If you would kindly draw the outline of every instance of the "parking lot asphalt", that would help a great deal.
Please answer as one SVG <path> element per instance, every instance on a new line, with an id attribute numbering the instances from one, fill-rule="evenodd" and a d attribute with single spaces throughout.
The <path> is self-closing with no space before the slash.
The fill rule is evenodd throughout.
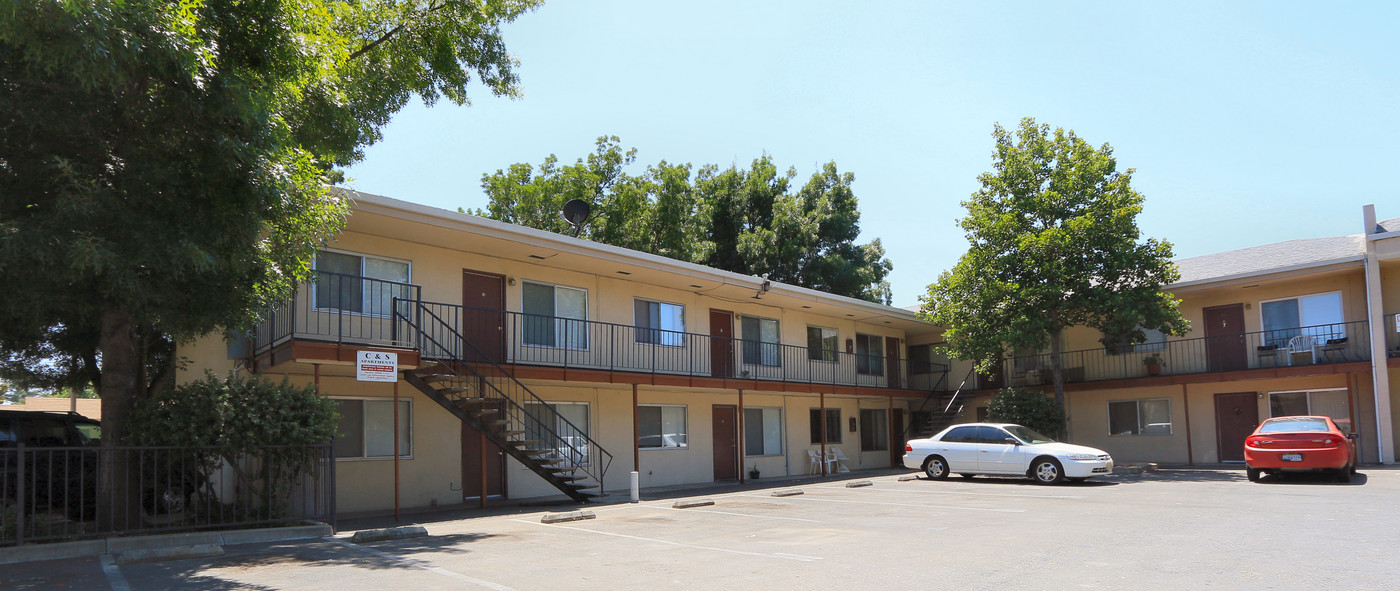
<path id="1" fill-rule="evenodd" d="M 427 523 L 428 537 L 360 544 L 348 543 L 348 533 L 305 541 L 228 546 L 223 557 L 122 565 L 106 564 L 99 558 L 0 565 L 0 589 L 334 589 L 723 589 L 746 588 L 860 589 L 873 588 L 992 589 L 1313 589 L 1321 587 L 1392 589 L 1400 574 L 1392 549 L 1400 520 L 1394 501 L 1400 493 L 1400 469 L 1372 467 L 1344 485 L 1318 477 L 1271 478 L 1260 484 L 1247 483 L 1242 470 L 1166 470 L 1052 487 L 1017 479 L 987 478 L 901 481 L 889 472 L 867 478 L 873 485 L 849 489 L 846 481 L 828 480 L 797 485 L 804 494 L 775 498 L 776 488 L 737 486 L 663 499 L 589 507 L 596 519 L 545 525 L 540 517 L 566 508 L 516 509 L 478 517 Z M 684 509 L 671 508 L 678 497 L 712 499 L 715 505 Z"/>

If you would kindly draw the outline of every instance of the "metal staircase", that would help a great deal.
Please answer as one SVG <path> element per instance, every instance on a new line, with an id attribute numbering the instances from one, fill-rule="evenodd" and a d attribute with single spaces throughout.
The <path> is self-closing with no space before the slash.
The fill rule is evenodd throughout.
<path id="1" fill-rule="evenodd" d="M 930 437 L 953 423 L 962 411 L 963 406 L 957 401 L 975 372 L 975 368 L 966 375 L 957 390 L 951 393 L 937 390 L 930 391 L 918 408 L 913 410 L 909 424 L 906 431 L 906 440 Z M 932 409 L 925 410 L 936 397 L 938 402 Z"/>
<path id="2" fill-rule="evenodd" d="M 584 502 L 603 495 L 604 476 L 613 456 L 587 435 L 586 429 L 571 422 L 537 396 L 492 357 L 464 338 L 453 320 L 461 319 L 460 306 L 396 299 L 394 307 L 395 325 L 405 327 L 419 347 L 424 367 L 405 373 L 405 380 L 460 419 L 462 423 L 482 433 L 485 438 L 575 501 Z"/>

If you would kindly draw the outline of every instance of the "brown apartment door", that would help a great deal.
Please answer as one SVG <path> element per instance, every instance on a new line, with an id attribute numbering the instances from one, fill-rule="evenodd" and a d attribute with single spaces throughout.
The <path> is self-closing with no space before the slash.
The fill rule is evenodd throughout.
<path id="1" fill-rule="evenodd" d="M 885 337 L 885 361 L 887 368 L 887 386 L 890 388 L 900 388 L 902 385 L 900 359 L 900 339 L 893 337 Z"/>
<path id="2" fill-rule="evenodd" d="M 710 309 L 710 349 L 712 377 L 728 378 L 734 376 L 734 357 L 733 324 L 732 313 L 724 310 Z"/>
<path id="3" fill-rule="evenodd" d="M 480 432 L 464 423 L 461 423 L 461 469 L 464 500 L 471 499 L 481 500 L 483 477 L 485 481 L 487 497 L 499 497 L 505 494 L 505 460 L 503 451 Z"/>
<path id="4" fill-rule="evenodd" d="M 463 269 L 463 295 L 462 334 L 465 342 L 462 360 L 473 362 L 488 361 L 499 363 L 504 361 L 505 341 L 505 277 L 500 275 Z"/>
<path id="5" fill-rule="evenodd" d="M 1215 394 L 1217 433 L 1219 460 L 1223 462 L 1235 462 L 1244 461 L 1244 441 L 1253 431 L 1259 423 L 1257 394 L 1252 392 L 1220 394 Z"/>
<path id="6" fill-rule="evenodd" d="M 713 436 L 714 480 L 738 479 L 738 444 L 737 421 L 737 407 L 729 405 L 713 405 Z"/>
<path id="7" fill-rule="evenodd" d="M 1245 343 L 1244 313 L 1242 303 L 1223 306 L 1211 307 L 1203 309 L 1204 316 L 1208 370 L 1214 372 L 1245 370 L 1248 364 Z"/>

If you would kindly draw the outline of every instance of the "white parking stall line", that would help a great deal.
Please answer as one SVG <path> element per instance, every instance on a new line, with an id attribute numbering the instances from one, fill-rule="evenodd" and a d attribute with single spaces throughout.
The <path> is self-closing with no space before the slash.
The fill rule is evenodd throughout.
<path id="1" fill-rule="evenodd" d="M 822 502 L 885 506 L 908 507 L 955 510 L 960 511 L 978 511 L 1002 513 L 1021 513 L 1027 511 L 1023 509 L 983 508 L 960 506 L 930 505 L 924 504 L 902 503 L 871 501 L 861 501 L 837 499 L 829 499 L 805 496 L 784 497 L 784 501 Z M 734 495 L 738 496 L 748 496 L 756 498 L 767 498 L 754 495 Z"/>
<path id="2" fill-rule="evenodd" d="M 421 561 L 385 552 L 332 538 L 325 538 L 330 541 L 351 549 L 366 553 L 415 568 L 421 569 L 474 585 L 496 591 L 517 591 L 510 587 L 478 579 L 437 567 Z"/>
<path id="3" fill-rule="evenodd" d="M 107 579 L 112 591 L 131 591 L 131 590 L 124 576 L 110 554 L 103 554 L 100 558 L 101 567 Z"/>
<path id="4" fill-rule="evenodd" d="M 894 492 L 910 494 L 933 494 L 956 495 L 965 495 L 995 497 L 1026 498 L 1067 499 L 1082 499 L 1086 497 L 1075 495 L 1050 495 L 971 492 L 959 490 L 915 490 L 878 488 L 883 492 Z M 821 485 L 815 488 L 844 492 L 860 493 L 864 491 L 848 489 L 843 485 L 839 486 L 831 485 Z"/>
<path id="5" fill-rule="evenodd" d="M 812 523 L 824 523 L 823 521 L 810 519 L 750 514 L 724 511 L 695 509 L 679 509 L 672 507 L 653 507 L 655 508 L 684 513 L 706 513 L 742 517 L 749 519 L 763 519 L 793 521 Z"/>
<path id="6" fill-rule="evenodd" d="M 610 532 L 574 526 L 568 526 L 557 524 L 545 524 L 533 521 L 516 519 L 512 521 L 556 529 L 563 529 L 600 535 L 640 541 L 650 542 L 692 549 L 765 558 L 774 558 L 806 562 L 822 560 L 821 556 L 817 557 L 778 553 L 763 553 L 712 547 L 690 544 L 668 540 Z"/>

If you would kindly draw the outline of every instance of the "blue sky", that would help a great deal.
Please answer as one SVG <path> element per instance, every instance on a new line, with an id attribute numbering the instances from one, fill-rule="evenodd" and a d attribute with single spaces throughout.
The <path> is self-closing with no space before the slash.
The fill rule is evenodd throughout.
<path id="1" fill-rule="evenodd" d="M 363 161 L 347 170 L 353 188 L 448 209 L 483 207 L 480 177 L 517 162 L 537 164 L 552 152 L 568 163 L 587 154 L 600 135 L 615 135 L 638 152 L 638 168 L 659 161 L 747 165 L 765 151 L 782 167 L 795 167 L 802 182 L 827 160 L 854 174 L 863 217 L 861 243 L 879 237 L 895 267 L 891 276 L 896 305 L 909 305 L 966 250 L 960 203 L 978 187 L 977 175 L 991 169 L 992 124 L 1013 127 L 1025 115 L 1114 148 L 1120 169 L 1136 168 L 1133 185 L 1147 197 L 1140 225 L 1145 235 L 1172 241 L 1180 258 L 1296 238 L 1359 233 L 1362 205 L 1375 204 L 1381 219 L 1400 216 L 1400 193 L 1393 182 L 1400 135 L 1400 3 L 1202 2 L 727 2 L 553 2 L 503 28 L 508 48 L 521 59 L 522 99 L 498 99 L 478 87 L 471 106 L 413 104 L 397 115 Z"/>

